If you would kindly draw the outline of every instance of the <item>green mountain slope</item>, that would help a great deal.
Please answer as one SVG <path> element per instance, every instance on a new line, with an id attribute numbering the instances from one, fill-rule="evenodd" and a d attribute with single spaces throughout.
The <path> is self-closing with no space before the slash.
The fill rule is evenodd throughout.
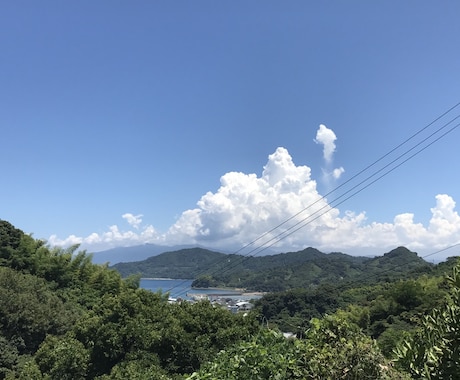
<path id="1" fill-rule="evenodd" d="M 350 280 L 391 280 L 399 278 L 403 278 L 411 273 L 422 273 L 430 270 L 431 265 L 404 247 L 399 247 L 377 258 L 357 257 L 341 253 L 333 253 L 327 254 L 313 248 L 307 248 L 301 251 L 284 253 L 275 255 L 258 257 L 247 257 L 240 255 L 228 255 L 200 248 L 186 249 L 166 253 L 141 261 L 129 263 L 120 263 L 113 266 L 124 277 L 134 274 L 139 274 L 143 277 L 162 277 L 196 279 L 195 286 L 220 286 L 241 287 L 257 291 L 279 291 L 295 288 L 306 288 L 329 282 L 335 283 Z"/>
<path id="2" fill-rule="evenodd" d="M 418 378 L 451 379 L 458 373 L 458 352 L 460 269 L 457 257 L 437 266 L 428 265 L 413 252 L 401 247 L 374 259 L 354 257 L 338 253 L 324 254 L 313 248 L 264 258 L 247 258 L 198 249 L 171 252 L 153 261 L 157 268 L 170 272 L 170 264 L 188 276 L 194 270 L 219 280 L 246 282 L 250 279 L 263 279 L 287 286 L 312 283 L 320 285 L 267 294 L 258 301 L 249 314 L 235 314 L 208 302 L 169 303 L 166 296 L 139 288 L 139 279 L 134 276 L 123 279 L 117 271 L 92 263 L 91 257 L 73 247 L 66 249 L 50 248 L 5 221 L 0 221 L 0 379 L 168 379 L 195 379 L 224 378 L 231 367 L 238 370 L 238 378 L 269 378 L 270 374 L 284 374 L 282 378 L 342 378 L 345 373 L 348 378 L 398 379 L 412 378 L 388 372 L 394 362 Z M 276 329 L 277 325 L 283 331 L 296 332 L 298 339 L 285 339 Z M 339 278 L 345 282 L 321 283 L 324 278 Z M 431 366 L 426 366 L 426 352 L 434 359 Z M 450 269 L 452 276 L 436 277 Z M 403 276 L 403 280 L 392 281 L 392 276 Z"/>
<path id="3" fill-rule="evenodd" d="M 227 255 L 222 253 L 215 252 L 201 248 L 190 248 L 167 252 L 149 258 L 145 260 L 126 263 L 119 263 L 112 266 L 115 269 L 124 277 L 134 274 L 139 274 L 145 278 L 167 278 L 192 279 L 200 275 L 202 268 L 212 268 L 218 265 L 219 262 L 224 260 Z"/>

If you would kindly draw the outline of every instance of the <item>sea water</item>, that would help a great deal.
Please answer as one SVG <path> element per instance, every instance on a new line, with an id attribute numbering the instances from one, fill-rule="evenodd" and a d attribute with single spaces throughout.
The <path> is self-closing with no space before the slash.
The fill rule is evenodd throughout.
<path id="1" fill-rule="evenodd" d="M 157 293 L 159 291 L 164 294 L 168 293 L 169 297 L 174 298 L 191 299 L 193 294 L 207 295 L 224 294 L 230 297 L 238 297 L 241 293 L 238 291 L 234 291 L 226 289 L 193 289 L 191 287 L 193 280 L 174 279 L 154 278 L 142 278 L 140 281 L 140 287 Z"/>
<path id="2" fill-rule="evenodd" d="M 192 285 L 193 280 L 175 279 L 162 279 L 142 278 L 140 281 L 140 287 L 144 289 L 150 290 L 154 292 L 168 293 L 170 297 L 175 298 L 187 298 L 187 294 L 192 293 L 191 283 Z"/>

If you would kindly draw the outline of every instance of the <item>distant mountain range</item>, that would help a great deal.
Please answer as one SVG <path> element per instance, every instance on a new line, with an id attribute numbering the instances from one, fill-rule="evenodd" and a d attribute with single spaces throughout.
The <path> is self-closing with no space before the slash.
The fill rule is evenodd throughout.
<path id="1" fill-rule="evenodd" d="M 194 248 L 197 246 L 186 245 L 166 246 L 151 244 L 140 245 L 127 247 L 119 247 L 103 251 L 93 253 L 93 262 L 97 264 L 103 264 L 108 263 L 112 265 L 123 262 L 132 262 L 141 261 L 154 256 L 167 252 L 176 251 L 189 248 Z"/>
<path id="2" fill-rule="evenodd" d="M 119 247 L 93 253 L 93 262 L 97 264 L 103 264 L 108 263 L 111 265 L 124 262 L 130 262 L 141 261 L 160 254 L 167 252 L 179 251 L 179 250 L 195 248 L 201 248 L 223 253 L 229 253 L 231 252 L 219 251 L 202 246 L 192 245 L 183 245 L 167 246 L 151 244 L 140 245 L 127 247 Z M 265 250 L 262 255 L 271 255 L 276 253 L 272 250 Z"/>
<path id="3" fill-rule="evenodd" d="M 195 279 L 195 286 L 223 286 L 240 287 L 258 291 L 277 291 L 300 287 L 304 288 L 319 285 L 323 283 L 333 283 L 344 281 L 374 282 L 378 280 L 392 280 L 431 271 L 434 265 L 426 262 L 415 253 L 404 247 L 399 247 L 378 257 L 358 257 L 336 252 L 327 254 L 313 248 L 307 248 L 301 251 L 284 253 L 259 257 L 246 256 L 216 252 L 198 247 L 160 253 L 142 261 L 123 263 L 118 263 L 112 266 L 125 277 L 134 274 L 138 274 L 145 278 L 164 277 L 168 278 Z"/>

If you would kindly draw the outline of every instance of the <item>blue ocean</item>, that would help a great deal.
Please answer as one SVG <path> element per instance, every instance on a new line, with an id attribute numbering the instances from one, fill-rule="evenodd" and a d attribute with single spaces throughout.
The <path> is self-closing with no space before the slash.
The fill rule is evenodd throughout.
<path id="1" fill-rule="evenodd" d="M 142 278 L 140 281 L 140 287 L 155 292 L 161 291 L 163 293 L 168 293 L 170 297 L 175 298 L 181 298 L 186 299 L 188 293 L 189 295 L 192 291 L 191 285 L 194 280 L 170 279 L 156 279 Z"/>
<path id="2" fill-rule="evenodd" d="M 241 294 L 240 292 L 226 289 L 192 289 L 191 285 L 194 280 L 170 279 L 158 279 L 142 278 L 140 282 L 140 287 L 155 292 L 161 291 L 163 293 L 168 293 L 171 298 L 191 299 L 191 294 L 201 294 L 205 295 L 224 294 L 231 296 L 232 295 L 237 296 Z"/>

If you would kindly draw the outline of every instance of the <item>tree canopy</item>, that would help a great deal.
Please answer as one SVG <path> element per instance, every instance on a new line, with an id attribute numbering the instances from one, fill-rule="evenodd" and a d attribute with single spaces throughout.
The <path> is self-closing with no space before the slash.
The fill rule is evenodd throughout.
<path id="1" fill-rule="evenodd" d="M 77 379 L 111 380 L 132 379 L 335 379 L 437 379 L 456 378 L 459 365 L 460 265 L 456 259 L 403 278 L 376 275 L 374 280 L 329 283 L 269 293 L 259 301 L 251 312 L 234 314 L 209 301 L 169 303 L 167 295 L 139 288 L 139 276 L 122 277 L 119 272 L 104 265 L 93 264 L 90 255 L 74 246 L 66 249 L 48 247 L 44 241 L 34 239 L 5 221 L 0 221 L 0 379 L 46 380 Z M 388 267 L 388 260 L 402 260 L 400 250 L 379 261 L 372 261 L 376 267 Z M 311 251 L 311 262 L 320 261 L 321 254 Z M 283 332 L 293 331 L 295 336 L 287 338 Z"/>

